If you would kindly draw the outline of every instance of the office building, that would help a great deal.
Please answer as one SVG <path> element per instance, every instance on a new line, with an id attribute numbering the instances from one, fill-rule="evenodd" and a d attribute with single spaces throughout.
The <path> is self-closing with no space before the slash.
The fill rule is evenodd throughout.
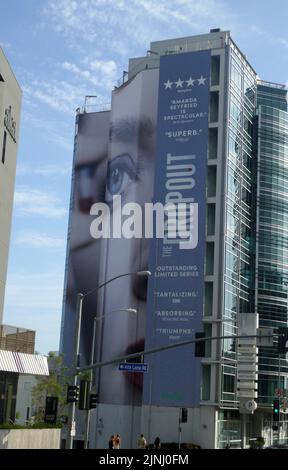
<path id="1" fill-rule="evenodd" d="M 285 391 L 288 374 L 285 358 L 277 354 L 277 347 L 259 347 L 257 359 L 256 339 L 249 347 L 253 351 L 250 367 L 244 369 L 236 336 L 249 317 L 254 325 L 249 334 L 256 334 L 258 327 L 278 328 L 287 326 L 287 282 L 285 205 L 287 194 L 287 91 L 285 86 L 262 81 L 227 31 L 217 29 L 203 35 L 153 42 L 145 57 L 130 59 L 128 70 L 112 92 L 111 111 L 77 114 L 71 205 L 61 339 L 61 349 L 70 365 L 72 360 L 72 346 L 77 292 L 86 293 L 118 275 L 148 269 L 153 273 L 147 282 L 143 277 L 127 275 L 108 284 L 85 299 L 82 316 L 81 365 L 90 364 L 93 324 L 96 316 L 96 343 L 93 360 L 105 362 L 114 358 L 190 340 L 200 331 L 210 338 L 230 337 L 206 341 L 205 357 L 195 357 L 193 344 L 143 356 L 149 372 L 141 373 L 122 372 L 114 363 L 96 370 L 93 386 L 99 394 L 99 405 L 90 425 L 91 446 L 105 447 L 110 435 L 118 431 L 123 437 L 123 447 L 136 447 L 136 435 L 143 432 L 150 444 L 158 434 L 164 442 L 185 442 L 197 444 L 204 448 L 224 448 L 228 446 L 248 446 L 257 436 L 263 436 L 268 446 L 276 436 L 272 416 L 272 404 L 276 393 L 282 393 L 281 425 L 277 425 L 277 436 L 287 440 Z M 164 229 L 164 238 L 145 239 L 143 226 L 138 232 L 132 222 L 132 202 L 142 208 L 151 201 L 155 203 L 191 203 L 192 237 L 184 243 L 177 232 L 172 242 Z M 122 208 L 132 236 L 126 238 L 115 229 Z M 188 418 L 178 431 L 183 408 L 188 409 Z M 99 201 L 109 207 L 102 212 L 102 226 L 97 221 L 100 211 Z M 111 229 L 108 237 L 96 238 L 95 233 Z M 132 307 L 138 309 L 136 317 L 126 310 Z M 81 439 L 80 423 L 76 438 Z"/>
<path id="2" fill-rule="evenodd" d="M 1 48 L 0 49 L 0 228 L 1 226 L 0 235 L 0 324 L 3 316 L 4 296 L 7 270 L 9 245 L 11 226 L 16 166 L 17 150 L 19 138 L 20 110 L 22 92 L 10 66 Z"/>
<path id="3" fill-rule="evenodd" d="M 23 424 L 31 417 L 31 389 L 27 388 L 30 378 L 35 385 L 35 376 L 49 375 L 46 357 L 34 354 L 35 332 L 30 330 L 2 324 L 5 287 L 7 270 L 13 203 L 17 153 L 19 137 L 21 98 L 22 94 L 20 87 L 6 58 L 2 49 L 0 47 L 0 423 L 14 423 L 16 414 L 16 401 L 19 410 L 19 400 L 21 401 L 23 414 L 20 419 Z M 29 394 L 29 404 L 25 406 L 26 402 L 22 400 L 25 395 Z"/>

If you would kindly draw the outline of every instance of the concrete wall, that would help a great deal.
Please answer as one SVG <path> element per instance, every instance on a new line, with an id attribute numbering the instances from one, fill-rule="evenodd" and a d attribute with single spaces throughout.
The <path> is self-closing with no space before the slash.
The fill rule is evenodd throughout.
<path id="1" fill-rule="evenodd" d="M 119 433 L 121 437 L 121 448 L 126 449 L 132 449 L 137 448 L 137 439 L 142 432 L 149 443 L 153 443 L 156 437 L 159 436 L 162 443 L 167 442 L 173 442 L 178 443 L 179 439 L 179 415 L 180 409 L 175 407 L 166 407 L 146 406 L 138 407 L 114 405 L 107 405 L 99 404 L 96 410 L 92 411 L 91 415 L 90 438 L 90 448 L 107 449 L 109 437 L 113 434 Z M 198 408 L 189 408 L 187 423 L 181 423 L 181 442 L 200 445 L 202 449 L 211 449 L 215 448 L 215 431 L 217 416 L 214 406 L 205 405 Z M 81 439 L 80 432 L 75 438 Z"/>
<path id="2" fill-rule="evenodd" d="M 17 429 L 19 430 L 0 429 L 0 449 L 60 449 L 60 433 L 61 429 Z"/>

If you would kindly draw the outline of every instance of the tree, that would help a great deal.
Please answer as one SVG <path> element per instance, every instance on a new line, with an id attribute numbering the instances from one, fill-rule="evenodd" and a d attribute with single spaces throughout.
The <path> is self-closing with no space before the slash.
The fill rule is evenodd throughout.
<path id="1" fill-rule="evenodd" d="M 57 355 L 53 352 L 49 352 L 48 356 L 49 372 L 49 376 L 41 376 L 37 377 L 37 383 L 32 390 L 32 403 L 35 408 L 35 419 L 38 423 L 44 420 L 44 416 L 46 397 L 53 396 L 58 398 L 58 417 L 67 415 L 66 404 L 67 383 L 69 382 L 69 369 L 63 365 L 63 355 Z"/>

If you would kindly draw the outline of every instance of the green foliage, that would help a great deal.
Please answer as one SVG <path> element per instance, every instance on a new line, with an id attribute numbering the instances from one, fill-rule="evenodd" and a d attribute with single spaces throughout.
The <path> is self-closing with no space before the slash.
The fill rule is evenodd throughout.
<path id="1" fill-rule="evenodd" d="M 82 380 L 89 380 L 87 381 L 91 380 L 91 374 L 90 370 L 85 371 L 81 372 L 78 375 L 79 379 Z"/>
<path id="2" fill-rule="evenodd" d="M 255 449 L 262 449 L 265 443 L 265 439 L 264 438 L 260 436 L 261 437 L 257 437 L 256 441 L 252 442 L 251 446 L 250 447 L 250 448 Z"/>
<path id="3" fill-rule="evenodd" d="M 35 419 L 35 424 L 43 423 L 46 397 L 51 396 L 58 398 L 58 417 L 66 414 L 66 402 L 67 384 L 69 381 L 69 371 L 67 367 L 63 366 L 63 356 L 57 356 L 55 353 L 49 352 L 48 362 L 52 367 L 49 376 L 41 376 L 37 377 L 37 383 L 32 390 L 32 403 L 36 410 Z"/>

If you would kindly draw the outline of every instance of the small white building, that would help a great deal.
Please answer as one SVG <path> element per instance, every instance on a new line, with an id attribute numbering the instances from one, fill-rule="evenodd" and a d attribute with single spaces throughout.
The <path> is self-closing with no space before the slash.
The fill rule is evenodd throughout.
<path id="1" fill-rule="evenodd" d="M 49 376 L 48 362 L 46 357 L 38 354 L 28 354 L 12 351 L 0 350 L 0 423 L 11 423 L 24 424 L 31 417 L 32 403 L 32 387 L 37 383 L 36 376 Z"/>

